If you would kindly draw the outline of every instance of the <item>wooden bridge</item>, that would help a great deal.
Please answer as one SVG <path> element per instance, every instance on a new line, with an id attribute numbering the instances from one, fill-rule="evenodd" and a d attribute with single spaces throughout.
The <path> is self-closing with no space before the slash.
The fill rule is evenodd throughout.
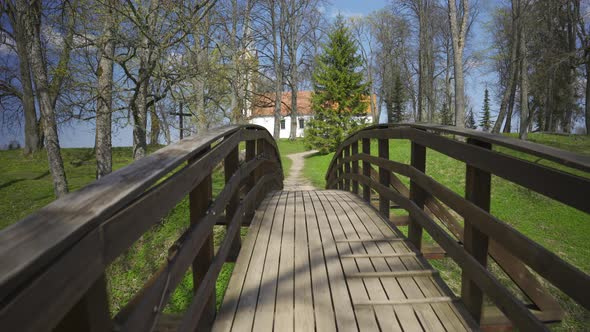
<path id="1" fill-rule="evenodd" d="M 43 208 L 0 233 L 0 330 L 5 331 L 352 331 L 456 331 L 515 327 L 525 332 L 547 330 L 546 323 L 561 321 L 563 312 L 556 300 L 545 290 L 541 277 L 585 308 L 590 309 L 590 276 L 489 213 L 492 174 L 590 214 L 590 158 L 552 148 L 495 135 L 441 126 L 410 124 L 397 126 L 372 126 L 350 136 L 338 149 L 326 175 L 328 190 L 306 191 L 283 191 L 281 162 L 275 142 L 265 129 L 255 126 L 229 126 L 173 144 Z M 113 315 L 109 309 L 105 269 L 188 194 L 191 214 L 187 229 L 169 250 L 167 260 L 125 307 Z M 437 151 L 466 163 L 465 197 L 460 196 L 426 174 L 426 149 Z M 193 269 L 194 295 L 184 315 L 166 315 L 162 310 L 188 270 Z M 455 295 L 427 260 L 438 255 L 450 257 L 461 269 L 461 293 Z M 220 310 L 215 307 L 215 283 L 225 261 L 237 261 Z M 389 159 L 389 144 L 401 140 L 411 140 L 411 164 L 404 164 Z M 518 297 L 487 268 L 491 257 L 521 292 Z M 225 187 L 213 200 L 211 175 L 221 162 L 225 176 Z M 520 152 L 528 157 L 549 160 L 560 166 L 550 167 L 498 152 L 494 145 Z M 219 249 L 213 248 L 213 225 L 228 227 Z M 425 230 L 440 248 L 435 255 L 422 244 Z M 389 217 L 392 207 L 409 211 L 409 217 Z M 240 225 L 249 227 L 248 235 L 241 244 Z M 239 159 L 240 142 L 245 142 L 245 158 Z M 371 155 L 371 140 L 377 141 L 377 155 Z M 410 178 L 409 188 L 398 176 Z M 407 227 L 407 238 L 398 228 Z"/>

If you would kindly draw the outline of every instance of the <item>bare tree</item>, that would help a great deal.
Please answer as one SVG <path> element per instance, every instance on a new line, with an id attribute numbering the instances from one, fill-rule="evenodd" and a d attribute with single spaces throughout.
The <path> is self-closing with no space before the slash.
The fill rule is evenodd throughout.
<path id="1" fill-rule="evenodd" d="M 457 127 L 465 128 L 465 99 L 464 84 L 463 61 L 463 52 L 465 48 L 465 44 L 467 29 L 467 24 L 469 16 L 469 0 L 461 0 L 459 10 L 455 0 L 448 0 L 448 5 L 449 23 L 453 44 L 453 51 L 454 59 L 453 63 L 454 67 L 455 87 L 455 123 Z"/>
<path id="2" fill-rule="evenodd" d="M 116 4 L 116 0 L 109 0 L 108 5 L 103 8 L 104 14 L 102 18 L 104 23 L 102 35 L 97 44 L 100 51 L 97 71 L 98 81 L 98 85 L 96 107 L 96 129 L 95 144 L 96 166 L 96 177 L 100 178 L 112 172 L 112 124 L 113 102 L 113 78 L 115 47 L 115 31 L 116 27 L 115 12 L 113 8 Z"/>
<path id="3" fill-rule="evenodd" d="M 36 89 L 36 94 L 39 106 L 43 119 L 43 127 L 49 164 L 49 168 L 53 178 L 55 196 L 60 197 L 64 195 L 68 192 L 68 187 L 61 154 L 56 121 L 55 106 L 55 102 L 58 89 L 56 90 L 55 86 L 59 87 L 57 81 L 54 85 L 50 84 L 47 68 L 41 37 L 41 28 L 42 6 L 40 1 L 15 0 L 15 11 L 18 16 L 23 18 L 22 26 L 24 35 L 27 41 L 27 54 L 31 67 L 31 71 Z M 60 65 L 67 65 L 67 60 L 60 60 Z M 74 10 L 71 9 L 67 15 L 73 15 Z M 65 49 L 70 46 L 64 46 Z"/>

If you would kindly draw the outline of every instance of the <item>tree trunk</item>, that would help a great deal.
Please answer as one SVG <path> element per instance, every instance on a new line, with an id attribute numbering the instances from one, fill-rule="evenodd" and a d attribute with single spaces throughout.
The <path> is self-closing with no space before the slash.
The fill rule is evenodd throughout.
<path id="1" fill-rule="evenodd" d="M 290 136 L 290 140 L 295 140 L 297 137 L 297 129 L 298 121 L 297 123 L 298 112 L 297 108 L 298 90 L 297 84 L 293 84 L 292 88 L 291 103 L 291 121 Z"/>
<path id="2" fill-rule="evenodd" d="M 512 34 L 511 38 L 512 42 L 510 56 L 508 80 L 505 91 L 504 91 L 501 102 L 498 117 L 492 129 L 492 133 L 499 133 L 503 122 L 506 118 L 507 124 L 510 128 L 508 124 L 511 120 L 512 111 L 509 118 L 507 115 L 510 101 L 512 100 L 513 105 L 514 98 L 513 96 L 516 83 L 517 61 L 518 37 L 517 20 L 515 11 L 513 7 L 512 14 L 513 19 Z"/>
<path id="3" fill-rule="evenodd" d="M 590 53 L 587 57 L 588 61 L 587 59 L 585 66 L 586 70 L 586 76 L 585 97 L 585 121 L 586 135 L 590 135 L 590 60 Z"/>
<path id="4" fill-rule="evenodd" d="M 134 144 L 133 153 L 133 159 L 136 160 L 143 158 L 147 152 L 147 139 L 146 135 L 147 129 L 147 105 L 148 83 L 148 79 L 141 79 L 142 75 L 140 72 L 140 83 L 138 94 L 134 102 L 133 113 L 134 126 L 133 129 L 133 140 Z"/>
<path id="5" fill-rule="evenodd" d="M 455 85 L 455 125 L 461 128 L 465 128 L 465 104 L 464 87 L 463 64 L 463 52 L 464 48 L 469 10 L 468 0 L 462 0 L 463 11 L 460 22 L 458 20 L 455 0 L 448 0 L 449 17 L 450 27 L 453 45 Z"/>
<path id="6" fill-rule="evenodd" d="M 28 56 L 28 47 L 27 37 L 23 29 L 24 27 L 23 17 L 14 12 L 8 15 L 14 28 L 15 41 L 19 62 L 20 77 L 22 88 L 22 95 L 21 99 L 23 107 L 25 122 L 25 139 L 24 154 L 27 155 L 37 152 L 40 147 L 37 123 L 37 118 L 33 88 L 31 77 L 31 71 Z"/>
<path id="7" fill-rule="evenodd" d="M 41 12 L 42 14 L 41 2 L 35 2 L 31 4 L 24 0 L 16 1 L 18 13 L 26 16 L 26 24 L 25 33 L 29 40 L 29 59 L 37 93 L 37 97 L 40 110 L 43 116 L 43 124 L 49 168 L 51 174 L 53 179 L 54 188 L 54 192 L 57 198 L 64 196 L 68 191 L 68 187 L 61 154 L 56 121 L 55 113 L 49 91 L 49 79 L 42 49 L 41 34 Z"/>
<path id="8" fill-rule="evenodd" d="M 98 91 L 96 121 L 95 151 L 96 161 L 96 175 L 97 179 L 102 177 L 112 172 L 112 101 L 113 79 L 113 62 L 115 47 L 113 36 L 115 27 L 114 14 L 111 6 L 115 1 L 111 1 L 105 15 L 105 24 L 103 36 L 103 40 L 100 46 L 102 47 L 97 71 L 98 81 Z"/>
<path id="9" fill-rule="evenodd" d="M 150 145 L 155 146 L 159 144 L 159 138 L 161 130 L 160 125 L 160 121 L 158 116 L 156 112 L 156 103 L 155 103 L 151 105 L 150 120 L 151 127 L 150 132 Z"/>
<path id="10" fill-rule="evenodd" d="M 520 63 L 520 118 L 519 139 L 527 140 L 529 110 L 528 99 L 529 88 L 528 75 L 528 64 L 526 42 L 526 35 L 524 17 L 524 11 L 521 3 L 519 8 L 520 14 L 519 16 L 521 21 L 519 25 L 520 35 L 519 49 Z"/>

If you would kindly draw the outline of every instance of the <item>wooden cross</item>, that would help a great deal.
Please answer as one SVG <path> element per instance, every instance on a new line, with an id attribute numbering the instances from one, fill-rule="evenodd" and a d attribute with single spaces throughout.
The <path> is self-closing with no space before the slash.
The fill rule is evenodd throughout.
<path id="1" fill-rule="evenodd" d="M 179 125 L 180 135 L 180 139 L 181 141 L 184 137 L 183 122 L 183 118 L 188 116 L 192 116 L 192 114 L 190 113 L 184 113 L 182 112 L 183 108 L 183 103 L 181 102 L 179 106 L 180 110 L 179 112 L 172 112 L 168 113 L 171 115 L 175 115 L 179 117 Z"/>

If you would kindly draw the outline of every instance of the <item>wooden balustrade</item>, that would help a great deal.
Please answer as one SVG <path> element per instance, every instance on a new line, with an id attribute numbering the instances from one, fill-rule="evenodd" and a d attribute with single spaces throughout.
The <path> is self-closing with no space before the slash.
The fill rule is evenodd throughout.
<path id="1" fill-rule="evenodd" d="M 527 266 L 584 307 L 590 310 L 590 277 L 586 274 L 497 218 L 490 214 L 491 175 L 498 176 L 589 214 L 590 179 L 568 172 L 497 152 L 492 149 L 495 145 L 554 162 L 590 174 L 590 158 L 545 146 L 501 136 L 443 126 L 418 124 L 392 126 L 372 126 L 353 134 L 341 144 L 334 155 L 326 175 L 327 189 L 340 188 L 343 181 L 350 180 L 363 186 L 362 197 L 370 202 L 372 190 L 379 196 L 379 211 L 388 220 L 391 201 L 409 211 L 408 228 L 408 239 L 416 248 L 421 249 L 423 228 L 462 269 L 461 299 L 472 316 L 482 323 L 483 295 L 488 296 L 514 325 L 524 331 L 547 330 L 541 321 L 554 321 L 562 318 L 562 309 L 528 270 Z M 426 174 L 426 148 L 432 149 L 466 163 L 466 180 L 465 197 L 461 197 Z M 540 310 L 532 310 L 513 295 L 486 267 L 489 254 Z M 411 141 L 411 161 L 410 165 L 389 160 L 389 143 L 391 139 L 406 139 Z M 441 202 L 464 218 L 464 227 L 449 213 Z M 378 156 L 372 156 L 370 152 L 371 139 L 377 140 Z M 394 174 L 406 175 L 410 180 L 409 190 Z M 350 172 L 342 172 L 343 165 L 362 163 L 362 169 L 353 166 Z M 449 233 L 433 220 L 434 215 L 448 228 Z M 467 142 L 451 139 L 447 134 L 464 137 Z M 362 141 L 362 152 L 358 153 L 358 141 Z M 352 154 L 343 153 L 352 147 Z"/>
<path id="2" fill-rule="evenodd" d="M 194 294 L 191 304 L 181 321 L 181 331 L 208 329 L 215 314 L 215 282 L 224 262 L 236 260 L 240 245 L 240 227 L 248 222 L 259 203 L 269 191 L 281 189 L 283 177 L 278 151 L 274 140 L 263 127 L 248 125 L 219 128 L 172 144 L 73 193 L 56 201 L 0 232 L 0 327 L 7 331 L 98 331 L 115 330 L 132 331 L 153 330 L 172 293 L 189 268 L 193 270 Z M 111 319 L 108 304 L 105 269 L 188 194 L 190 217 L 188 228 L 168 251 L 167 260 L 125 307 Z M 225 186 L 213 201 L 211 174 L 222 161 L 224 166 Z M 226 236 L 216 254 L 213 249 L 213 227 L 216 223 L 227 226 Z M 246 159 L 239 163 L 239 143 L 246 140 Z"/>

